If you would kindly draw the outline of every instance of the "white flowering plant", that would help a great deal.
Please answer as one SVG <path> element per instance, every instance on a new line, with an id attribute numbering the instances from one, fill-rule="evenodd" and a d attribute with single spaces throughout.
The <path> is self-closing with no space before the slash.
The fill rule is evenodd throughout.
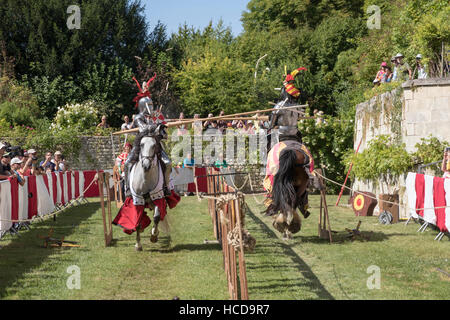
<path id="1" fill-rule="evenodd" d="M 59 107 L 50 129 L 59 131 L 63 129 L 67 129 L 70 128 L 75 129 L 81 132 L 87 131 L 91 129 L 96 126 L 99 121 L 99 113 L 95 105 L 95 101 L 89 101 L 82 103 L 69 103 L 62 107 Z"/>

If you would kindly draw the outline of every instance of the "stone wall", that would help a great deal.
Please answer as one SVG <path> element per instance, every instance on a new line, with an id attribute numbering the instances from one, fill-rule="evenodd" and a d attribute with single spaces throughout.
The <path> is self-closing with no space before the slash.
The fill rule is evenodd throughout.
<path id="1" fill-rule="evenodd" d="M 366 148 L 369 141 L 378 135 L 386 134 L 392 136 L 399 142 L 405 143 L 407 152 L 415 151 L 415 144 L 430 134 L 442 140 L 450 141 L 450 79 L 425 79 L 406 81 L 401 88 L 382 94 L 356 106 L 354 150 L 361 140 L 360 152 Z M 368 191 L 377 194 L 399 192 L 400 203 L 406 203 L 405 176 L 401 176 L 397 181 L 375 185 L 371 182 L 356 180 L 353 186 L 353 190 Z M 404 219 L 408 218 L 406 208 L 400 208 L 400 218 Z M 378 205 L 374 212 L 378 214 Z"/>
<path id="2" fill-rule="evenodd" d="M 117 156 L 122 151 L 123 137 L 120 141 L 118 136 L 106 136 L 82 136 L 80 138 L 82 146 L 80 152 L 78 159 L 67 159 L 69 162 L 70 168 L 76 170 L 89 170 L 112 169 L 114 165 L 114 161 Z"/>

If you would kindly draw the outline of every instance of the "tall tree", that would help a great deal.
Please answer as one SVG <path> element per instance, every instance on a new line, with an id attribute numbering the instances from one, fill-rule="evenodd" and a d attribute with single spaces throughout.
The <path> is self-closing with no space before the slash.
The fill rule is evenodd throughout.
<path id="1" fill-rule="evenodd" d="M 0 39 L 5 41 L 8 55 L 16 58 L 16 70 L 19 76 L 24 74 L 54 77 L 59 75 L 66 76 L 91 68 L 92 64 L 113 63 L 117 57 L 120 62 L 130 66 L 134 66 L 134 56 L 142 53 L 146 46 L 148 39 L 148 26 L 143 15 L 144 9 L 139 0 L 118 0 L 114 1 L 102 0 L 81 0 L 78 5 L 81 11 L 81 29 L 68 29 L 67 21 L 71 14 L 67 12 L 68 7 L 73 4 L 73 0 L 33 0 L 25 1 L 3 0 L 0 9 Z"/>

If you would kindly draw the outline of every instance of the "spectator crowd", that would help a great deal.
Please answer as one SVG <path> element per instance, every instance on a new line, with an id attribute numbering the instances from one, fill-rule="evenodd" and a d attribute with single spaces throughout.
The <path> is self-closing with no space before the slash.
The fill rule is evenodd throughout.
<path id="1" fill-rule="evenodd" d="M 64 158 L 60 151 L 56 151 L 55 153 L 49 152 L 46 153 L 43 160 L 39 161 L 39 155 L 35 149 L 31 149 L 25 150 L 18 146 L 12 146 L 6 142 L 0 142 L 0 180 L 12 179 L 18 179 L 18 184 L 23 185 L 25 182 L 24 176 L 41 175 L 48 172 L 64 172 L 68 169 Z"/>
<path id="2" fill-rule="evenodd" d="M 417 73 L 417 79 L 426 79 L 428 76 L 426 70 L 426 66 L 422 62 L 422 55 L 418 54 L 415 59 L 416 59 L 414 70 L 411 67 L 405 60 L 404 62 L 404 57 L 400 52 L 398 54 L 390 59 L 392 66 L 390 66 L 385 62 L 381 63 L 380 69 L 377 73 L 373 83 L 376 86 L 382 83 L 388 83 L 394 81 L 403 81 L 415 79 Z"/>

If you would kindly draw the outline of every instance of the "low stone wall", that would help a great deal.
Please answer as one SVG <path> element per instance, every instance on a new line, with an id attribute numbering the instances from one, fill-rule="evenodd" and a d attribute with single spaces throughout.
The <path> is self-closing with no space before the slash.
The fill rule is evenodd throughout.
<path id="1" fill-rule="evenodd" d="M 68 159 L 70 168 L 76 170 L 89 170 L 112 169 L 114 165 L 114 161 L 117 156 L 122 151 L 123 137 L 120 141 L 120 138 L 116 136 L 111 137 L 109 136 L 84 136 L 80 138 L 82 147 L 81 148 L 78 159 Z"/>

